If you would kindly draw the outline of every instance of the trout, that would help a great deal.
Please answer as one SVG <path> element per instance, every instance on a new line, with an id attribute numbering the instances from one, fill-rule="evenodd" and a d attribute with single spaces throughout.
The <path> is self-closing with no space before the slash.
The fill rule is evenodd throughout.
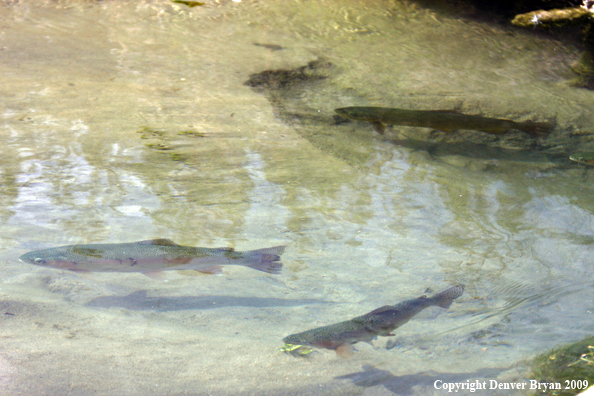
<path id="1" fill-rule="evenodd" d="M 294 345 L 305 345 L 335 350 L 339 356 L 344 357 L 350 356 L 353 350 L 352 344 L 359 342 L 365 342 L 370 343 L 376 336 L 393 336 L 392 332 L 409 321 L 417 314 L 426 308 L 432 306 L 438 306 L 445 309 L 449 308 L 453 300 L 461 296 L 464 290 L 464 286 L 458 285 L 433 296 L 429 297 L 424 295 L 415 299 L 408 300 L 395 305 L 386 305 L 364 315 L 356 317 L 350 320 L 326 326 L 287 336 L 283 340 L 285 344 Z"/>
<path id="2" fill-rule="evenodd" d="M 213 274 L 221 274 L 221 265 L 238 265 L 245 266 L 261 271 L 273 274 L 279 273 L 282 267 L 280 258 L 286 246 L 279 246 L 243 252 L 236 251 L 232 248 L 208 248 L 181 246 L 168 239 L 155 239 L 137 242 L 114 244 L 88 244 L 64 246 L 30 252 L 20 256 L 20 260 L 26 263 L 42 266 L 82 272 L 139 272 L 152 278 L 163 279 L 163 271 L 171 270 L 182 271 L 196 271 Z"/>
<path id="3" fill-rule="evenodd" d="M 451 132 L 457 130 L 476 130 L 498 135 L 504 134 L 507 130 L 517 130 L 525 132 L 533 136 L 546 136 L 554 128 L 554 124 L 547 122 L 535 122 L 531 121 L 517 122 L 505 119 L 490 118 L 476 115 L 468 115 L 452 110 L 411 110 L 391 108 L 371 107 L 347 107 L 334 110 L 342 117 L 355 120 L 370 122 L 375 131 L 384 135 L 385 125 L 396 125 L 431 128 L 445 132 Z"/>
<path id="4" fill-rule="evenodd" d="M 571 155 L 569 156 L 570 160 L 583 164 L 592 165 L 594 165 L 594 152 L 579 152 Z"/>

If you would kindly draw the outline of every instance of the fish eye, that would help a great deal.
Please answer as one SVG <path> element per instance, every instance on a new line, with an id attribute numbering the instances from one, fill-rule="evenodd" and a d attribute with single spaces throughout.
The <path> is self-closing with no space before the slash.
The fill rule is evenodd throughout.
<path id="1" fill-rule="evenodd" d="M 33 260 L 35 264 L 45 264 L 45 260 L 41 258 L 36 258 Z"/>

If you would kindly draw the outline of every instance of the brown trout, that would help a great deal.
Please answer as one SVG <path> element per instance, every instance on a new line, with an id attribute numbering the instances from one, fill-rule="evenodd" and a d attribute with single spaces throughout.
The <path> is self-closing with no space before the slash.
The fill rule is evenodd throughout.
<path id="1" fill-rule="evenodd" d="M 196 271 L 213 274 L 221 274 L 221 265 L 240 265 L 273 274 L 279 273 L 282 267 L 280 258 L 286 246 L 279 246 L 243 252 L 235 251 L 231 248 L 208 248 L 181 246 L 168 239 L 156 239 L 139 242 L 114 244 L 89 244 L 64 246 L 30 252 L 23 255 L 19 258 L 22 262 L 48 267 L 84 272 L 140 272 L 150 277 L 157 278 L 163 278 L 161 271 L 175 270 L 180 271 Z"/>
<path id="2" fill-rule="evenodd" d="M 408 300 L 392 306 L 388 305 L 379 308 L 364 315 L 356 317 L 351 320 L 313 329 L 303 332 L 287 336 L 283 340 L 285 344 L 296 345 L 305 345 L 335 350 L 340 357 L 347 357 L 353 352 L 352 344 L 359 342 L 365 342 L 370 343 L 376 336 L 393 336 L 392 332 L 410 320 L 417 314 L 426 308 L 432 306 L 438 306 L 445 309 L 449 308 L 453 300 L 463 295 L 464 287 L 460 285 L 448 289 L 431 297 L 424 296 L 414 299 Z"/>
<path id="3" fill-rule="evenodd" d="M 397 125 L 430 128 L 446 132 L 451 132 L 457 130 L 476 130 L 498 135 L 504 134 L 507 130 L 519 130 L 534 136 L 546 136 L 554 128 L 554 124 L 546 122 L 535 122 L 531 121 L 517 122 L 510 120 L 484 117 L 475 115 L 466 115 L 453 110 L 412 110 L 376 107 L 347 107 L 334 110 L 342 117 L 355 120 L 370 122 L 375 131 L 384 135 L 385 125 Z"/>

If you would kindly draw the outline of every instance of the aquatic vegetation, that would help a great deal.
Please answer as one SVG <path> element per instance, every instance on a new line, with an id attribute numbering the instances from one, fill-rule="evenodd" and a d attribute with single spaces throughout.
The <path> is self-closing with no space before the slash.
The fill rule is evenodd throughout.
<path id="1" fill-rule="evenodd" d="M 175 151 L 175 147 L 172 147 L 168 142 L 168 137 L 166 131 L 145 126 L 141 126 L 137 133 L 139 133 L 141 139 L 149 140 L 149 142 L 145 143 L 145 146 L 149 148 L 160 152 L 169 151 Z M 195 138 L 202 138 L 207 136 L 205 134 L 197 131 L 189 129 L 177 132 L 177 135 Z M 175 152 L 170 152 L 169 156 L 173 161 L 180 162 L 185 162 L 188 158 L 186 155 Z"/>
<path id="2" fill-rule="evenodd" d="M 243 84 L 253 88 L 266 89 L 285 89 L 297 85 L 327 78 L 323 70 L 332 67 L 331 63 L 318 58 L 318 60 L 309 62 L 307 65 L 291 70 L 269 70 L 259 73 L 250 75 L 250 79 Z"/>
<path id="3" fill-rule="evenodd" d="M 170 153 L 170 158 L 174 161 L 178 161 L 182 162 L 186 161 L 187 157 L 181 154 L 175 153 Z"/>
<path id="4" fill-rule="evenodd" d="M 149 126 L 141 126 L 137 133 L 141 134 L 141 139 L 147 139 L 166 136 L 164 131 L 148 127 Z"/>
<path id="5" fill-rule="evenodd" d="M 179 134 L 177 135 L 182 135 L 194 137 L 205 137 L 206 135 L 202 133 L 196 131 L 190 130 L 185 130 L 177 133 Z"/>
<path id="6" fill-rule="evenodd" d="M 548 382 L 560 383 L 562 388 L 566 388 L 566 381 L 583 381 L 588 381 L 589 386 L 594 383 L 594 337 L 589 337 L 572 344 L 560 347 L 539 356 L 534 359 L 532 364 L 533 370 L 529 377 L 541 382 Z M 563 396 L 574 395 L 579 394 L 585 388 L 576 386 L 567 386 L 571 389 L 549 390 L 543 394 Z"/>
<path id="7" fill-rule="evenodd" d="M 273 44 L 254 43 L 253 44 L 253 45 L 266 48 L 272 51 L 284 50 L 283 49 L 285 48 L 279 45 Z"/>
<path id="8" fill-rule="evenodd" d="M 171 147 L 168 146 L 162 143 L 148 143 L 144 145 L 148 146 L 147 147 L 158 150 L 163 150 L 163 151 L 167 150 L 171 150 Z"/>
<path id="9" fill-rule="evenodd" d="M 175 0 L 171 0 L 172 2 L 186 5 L 191 8 L 198 6 L 206 5 L 205 4 L 205 3 L 194 1 Z"/>
<path id="10" fill-rule="evenodd" d="M 278 350 L 282 352 L 288 353 L 296 357 L 305 357 L 315 350 L 314 349 L 303 345 L 298 345 L 288 344 L 288 343 L 283 346 Z"/>

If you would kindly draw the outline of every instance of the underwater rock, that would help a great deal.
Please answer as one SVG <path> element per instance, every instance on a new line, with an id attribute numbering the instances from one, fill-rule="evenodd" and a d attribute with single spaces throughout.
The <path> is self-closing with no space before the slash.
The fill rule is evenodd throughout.
<path id="1" fill-rule="evenodd" d="M 517 15 L 512 19 L 512 24 L 522 27 L 532 27 L 540 25 L 551 26 L 551 25 L 560 26 L 568 24 L 581 23 L 584 21 L 592 18 L 592 14 L 588 9 L 580 7 L 573 8 L 545 10 L 539 10 Z"/>
<path id="2" fill-rule="evenodd" d="M 522 27 L 534 27 L 539 26 L 545 28 L 556 28 L 570 26 L 574 26 L 583 27 L 583 42 L 585 49 L 578 60 L 570 68 L 579 76 L 569 81 L 569 85 L 582 88 L 594 89 L 594 10 L 592 1 L 585 1 L 581 7 L 577 7 L 561 9 L 554 9 L 546 11 L 542 10 L 534 11 L 518 15 L 512 20 L 512 24 Z"/>

